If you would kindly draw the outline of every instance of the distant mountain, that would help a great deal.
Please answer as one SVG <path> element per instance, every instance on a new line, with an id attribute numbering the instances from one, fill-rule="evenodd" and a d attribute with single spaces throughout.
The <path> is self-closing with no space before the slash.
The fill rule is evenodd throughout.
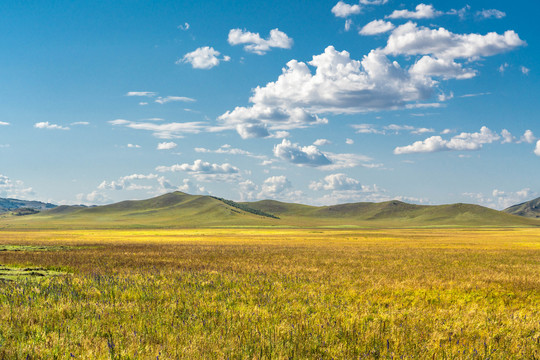
<path id="1" fill-rule="evenodd" d="M 174 192 L 145 200 L 125 201 L 109 205 L 92 207 L 70 206 L 60 206 L 35 215 L 23 216 L 10 216 L 0 219 L 0 228 L 67 228 L 71 229 L 110 228 L 175 228 L 198 227 L 282 227 L 346 227 L 350 226 L 369 227 L 423 227 L 448 226 L 540 226 L 540 221 L 512 215 L 477 205 L 465 204 L 458 204 L 431 206 L 410 204 L 398 201 L 390 201 L 379 203 L 362 202 L 327 206 L 313 206 L 269 200 L 237 203 L 233 201 L 211 196 L 191 195 L 180 192 Z"/>
<path id="2" fill-rule="evenodd" d="M 10 198 L 0 198 L 0 214 L 5 213 L 11 212 L 21 208 L 30 209 L 38 211 L 55 208 L 56 205 L 49 203 L 45 203 L 38 201 L 29 201 Z"/>
<path id="3" fill-rule="evenodd" d="M 532 218 L 540 218 L 540 198 L 538 198 L 519 204 L 515 205 L 503 210 L 506 213 L 525 217 Z"/>

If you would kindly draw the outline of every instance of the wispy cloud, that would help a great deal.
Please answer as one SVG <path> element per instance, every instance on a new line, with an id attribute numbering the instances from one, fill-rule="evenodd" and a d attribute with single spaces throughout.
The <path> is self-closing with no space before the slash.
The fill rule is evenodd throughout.
<path id="1" fill-rule="evenodd" d="M 40 129 L 59 130 L 68 130 L 71 128 L 55 124 L 52 124 L 47 121 L 48 122 L 39 122 L 34 124 L 34 127 Z"/>

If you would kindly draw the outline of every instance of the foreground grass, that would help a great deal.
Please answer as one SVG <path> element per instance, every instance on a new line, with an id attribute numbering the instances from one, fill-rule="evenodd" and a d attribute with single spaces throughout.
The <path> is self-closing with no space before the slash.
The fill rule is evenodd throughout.
<path id="1" fill-rule="evenodd" d="M 74 358 L 145 359 L 208 358 L 256 359 L 269 358 L 413 358 L 486 359 L 540 359 L 540 230 L 530 229 L 321 230 L 196 229 L 192 230 L 119 231 L 53 231 L 0 232 L 0 245 L 72 246 L 69 251 L 0 251 L 0 264 L 63 269 L 71 274 L 38 279 L 21 277 L 14 281 L 0 281 L 0 359 Z"/>

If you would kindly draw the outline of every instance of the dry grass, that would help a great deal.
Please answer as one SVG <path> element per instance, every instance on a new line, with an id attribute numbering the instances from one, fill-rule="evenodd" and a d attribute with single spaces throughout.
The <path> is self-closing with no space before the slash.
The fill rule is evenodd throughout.
<path id="1" fill-rule="evenodd" d="M 485 359 L 540 358 L 540 229 L 514 229 L 336 230 L 294 230 L 196 229 L 190 230 L 117 231 L 50 231 L 0 232 L 0 245 L 64 245 L 80 247 L 72 250 L 38 252 L 0 251 L 0 265 L 50 267 L 69 271 L 72 275 L 47 278 L 39 281 L 25 279 L 0 283 L 0 359 L 75 358 L 145 359 L 208 358 L 258 359 L 291 358 L 412 358 Z"/>

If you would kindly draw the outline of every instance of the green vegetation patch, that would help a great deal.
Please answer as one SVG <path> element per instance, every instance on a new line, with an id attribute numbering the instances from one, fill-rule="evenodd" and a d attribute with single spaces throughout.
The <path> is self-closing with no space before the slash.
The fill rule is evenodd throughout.
<path id="1" fill-rule="evenodd" d="M 0 251 L 24 251 L 28 252 L 39 251 L 56 251 L 69 250 L 73 248 L 74 247 L 66 246 L 55 246 L 33 245 L 0 245 Z"/>
<path id="2" fill-rule="evenodd" d="M 222 202 L 230 206 L 244 211 L 250 213 L 261 216 L 275 219 L 279 219 L 280 218 L 276 216 L 265 212 L 260 210 L 254 209 L 243 204 L 240 204 L 233 201 L 213 196 L 211 197 Z"/>
<path id="3" fill-rule="evenodd" d="M 36 279 L 54 276 L 64 275 L 66 273 L 55 269 L 50 269 L 39 267 L 11 267 L 0 265 L 0 281 L 16 281 L 26 279 Z"/>

